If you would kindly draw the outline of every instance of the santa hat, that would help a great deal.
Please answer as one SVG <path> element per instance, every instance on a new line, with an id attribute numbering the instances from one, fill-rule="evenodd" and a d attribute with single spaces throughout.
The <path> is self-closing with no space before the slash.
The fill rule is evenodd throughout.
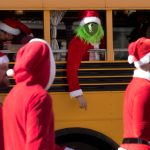
<path id="1" fill-rule="evenodd" d="M 30 35 L 31 34 L 32 35 L 31 31 L 28 27 L 19 21 L 16 20 L 11 18 L 7 18 L 2 21 L 0 21 L 0 30 L 2 30 L 10 34 L 14 35 L 18 35 L 22 32 L 28 35 Z"/>
<path id="2" fill-rule="evenodd" d="M 150 63 L 150 39 L 142 37 L 143 38 L 141 38 L 136 41 L 129 44 L 128 51 L 129 52 L 128 61 L 130 64 L 134 63 L 134 65 L 137 69 L 138 68 L 143 65 L 146 64 Z"/>
<path id="3" fill-rule="evenodd" d="M 93 10 L 84 10 L 80 12 L 80 19 L 81 17 L 80 25 L 82 26 L 88 23 L 93 22 L 98 23 L 96 24 L 101 24 L 100 17 L 99 18 L 99 13 L 97 11 Z"/>
<path id="4" fill-rule="evenodd" d="M 16 61 L 15 66 L 14 64 L 14 69 L 8 70 L 7 73 L 8 76 L 14 76 L 14 77 L 17 83 L 26 79 L 27 79 L 31 80 L 29 81 L 30 83 L 35 82 L 41 85 L 47 90 L 48 90 L 52 83 L 55 77 L 56 68 L 54 59 L 52 51 L 49 45 L 46 41 L 41 39 L 36 38 L 31 40 L 27 44 L 20 48 L 17 54 Z"/>

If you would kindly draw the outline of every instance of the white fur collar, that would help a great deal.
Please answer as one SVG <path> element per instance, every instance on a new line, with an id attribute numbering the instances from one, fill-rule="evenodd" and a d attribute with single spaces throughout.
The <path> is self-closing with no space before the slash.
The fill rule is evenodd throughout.
<path id="1" fill-rule="evenodd" d="M 91 44 L 95 49 L 99 49 L 99 45 L 101 44 L 97 43 L 99 44 Z"/>
<path id="2" fill-rule="evenodd" d="M 137 77 L 146 79 L 150 81 L 150 72 L 146 71 L 143 70 L 138 68 L 139 69 L 134 70 L 134 72 L 133 77 Z"/>

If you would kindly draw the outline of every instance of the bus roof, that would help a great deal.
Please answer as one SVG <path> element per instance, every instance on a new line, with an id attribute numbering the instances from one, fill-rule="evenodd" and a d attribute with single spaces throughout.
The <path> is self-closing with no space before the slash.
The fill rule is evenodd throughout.
<path id="1" fill-rule="evenodd" d="M 128 0 L 124 1 L 120 0 L 86 0 L 86 2 L 83 0 L 35 0 L 20 0 L 7 0 L 3 1 L 1 0 L 0 3 L 0 9 L 3 10 L 74 10 L 91 9 L 113 9 L 150 9 L 150 1 L 146 0 L 143 4 L 143 0 L 136 0 L 136 4 L 135 1 Z"/>

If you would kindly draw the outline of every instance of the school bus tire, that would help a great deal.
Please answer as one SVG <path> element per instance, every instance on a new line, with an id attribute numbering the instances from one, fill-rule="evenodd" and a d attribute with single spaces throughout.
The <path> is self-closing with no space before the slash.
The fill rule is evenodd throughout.
<path id="1" fill-rule="evenodd" d="M 110 138 L 103 134 L 96 131 L 90 129 L 80 128 L 64 128 L 66 129 L 61 129 L 56 131 L 56 143 L 63 146 L 67 146 L 75 149 L 76 150 L 117 150 L 118 146 L 118 144 L 116 143 Z"/>

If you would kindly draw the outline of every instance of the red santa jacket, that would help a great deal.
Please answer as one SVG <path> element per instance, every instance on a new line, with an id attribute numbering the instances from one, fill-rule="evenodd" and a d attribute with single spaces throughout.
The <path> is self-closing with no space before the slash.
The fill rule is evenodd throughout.
<path id="1" fill-rule="evenodd" d="M 150 96 L 150 74 L 147 72 L 140 70 L 135 70 L 134 75 L 134 77 L 128 86 L 125 93 L 124 104 L 123 118 L 124 122 L 124 133 L 123 138 L 132 138 L 130 137 L 136 138 L 138 137 L 144 140 L 149 141 L 150 141 Z M 121 147 L 125 148 L 128 150 L 150 150 L 150 146 L 142 144 L 122 144 Z"/>
<path id="2" fill-rule="evenodd" d="M 52 104 L 52 99 L 46 91 L 50 86 L 54 80 L 55 72 L 55 64 L 53 56 L 50 48 L 46 41 L 39 39 L 34 39 L 29 43 L 27 44 L 19 50 L 14 68 L 14 76 L 16 84 L 8 94 L 4 101 L 3 110 L 3 116 L 4 142 L 5 150 L 54 150 L 55 146 L 54 145 L 54 122 Z"/>
<path id="3" fill-rule="evenodd" d="M 81 61 L 85 61 L 89 60 L 89 52 L 88 52 L 90 49 L 99 48 L 99 44 L 97 45 L 93 45 L 86 43 L 83 39 L 82 41 L 79 37 L 75 36 L 71 41 L 69 44 L 68 49 L 67 67 L 67 77 L 69 88 L 70 95 L 71 97 L 75 97 L 81 95 L 82 95 L 82 91 L 79 84 L 78 75 L 78 70 L 80 66 Z"/>

